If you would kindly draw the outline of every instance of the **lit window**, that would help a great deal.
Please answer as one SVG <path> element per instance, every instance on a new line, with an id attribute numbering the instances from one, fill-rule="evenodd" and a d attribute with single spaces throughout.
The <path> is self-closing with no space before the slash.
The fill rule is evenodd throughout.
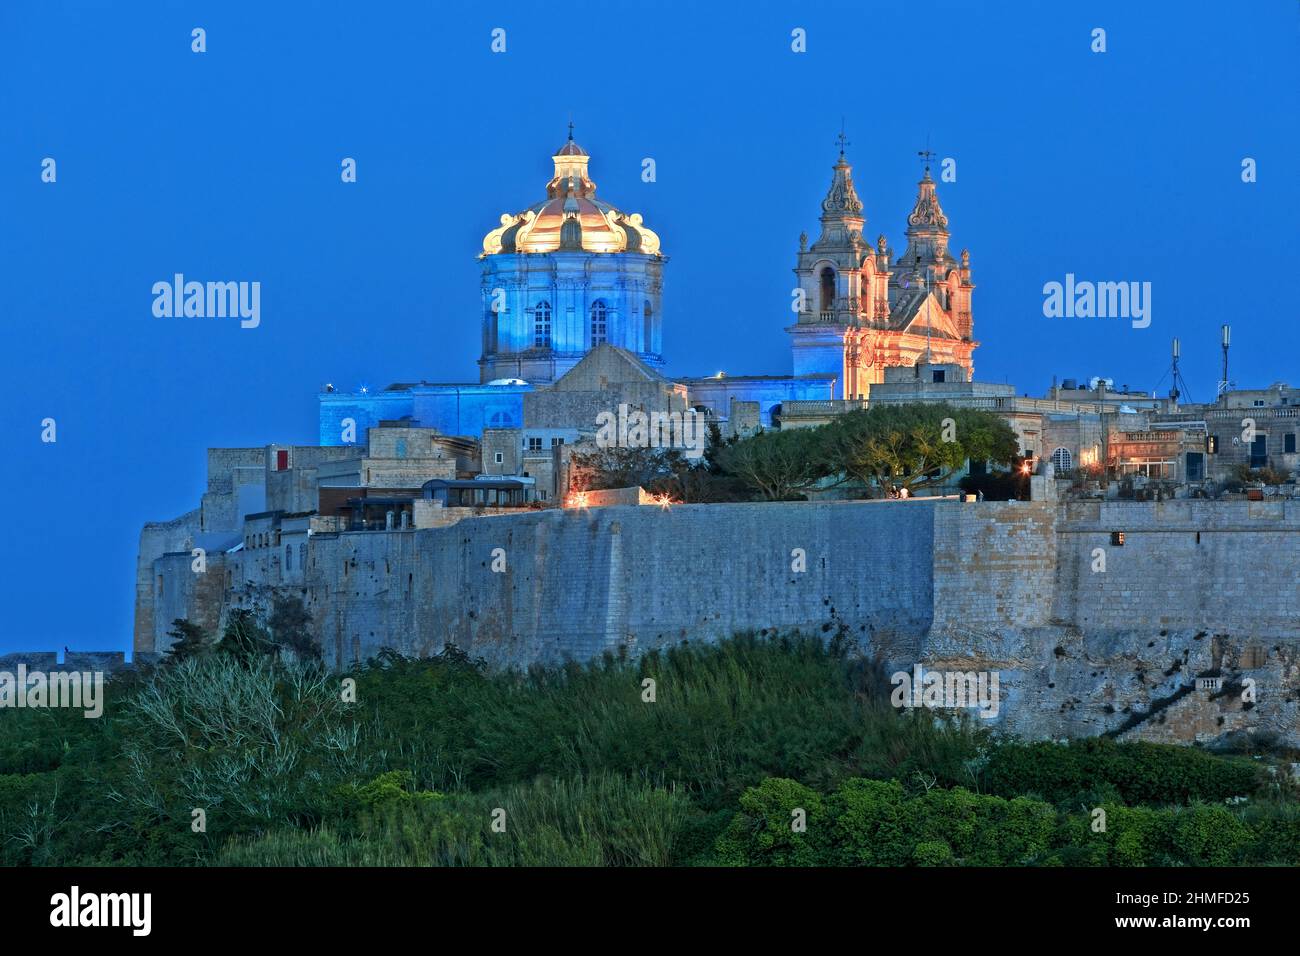
<path id="1" fill-rule="evenodd" d="M 549 348 L 551 344 L 552 310 L 548 301 L 541 301 L 534 310 L 534 346 L 540 348 Z"/>
<path id="2" fill-rule="evenodd" d="M 592 303 L 590 310 L 591 330 L 591 344 L 594 346 L 607 342 L 607 306 L 603 300 L 597 300 Z"/>

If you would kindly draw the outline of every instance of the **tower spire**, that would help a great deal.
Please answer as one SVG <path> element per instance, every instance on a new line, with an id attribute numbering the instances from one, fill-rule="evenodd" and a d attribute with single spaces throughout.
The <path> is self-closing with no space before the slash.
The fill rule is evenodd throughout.
<path id="1" fill-rule="evenodd" d="M 921 267 L 934 265 L 955 266 L 956 262 L 949 253 L 947 248 L 949 239 L 948 220 L 941 207 L 936 190 L 936 185 L 930 174 L 929 160 L 935 155 L 928 149 L 917 152 L 926 162 L 922 177 L 918 183 L 918 195 L 912 211 L 908 216 L 906 233 L 907 246 L 899 262 L 917 265 L 919 272 Z"/>
<path id="2" fill-rule="evenodd" d="M 856 192 L 852 176 L 852 168 L 841 151 L 838 161 L 833 167 L 833 179 L 827 195 L 822 204 L 824 218 L 840 218 L 861 219 L 863 205 Z"/>

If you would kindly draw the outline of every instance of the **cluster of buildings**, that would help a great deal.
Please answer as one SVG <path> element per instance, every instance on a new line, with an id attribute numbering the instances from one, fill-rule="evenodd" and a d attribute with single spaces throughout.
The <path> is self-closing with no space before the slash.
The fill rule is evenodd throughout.
<path id="1" fill-rule="evenodd" d="M 315 542 L 346 535 L 445 527 L 468 517 L 564 506 L 576 451 L 595 446 L 602 420 L 626 408 L 671 421 L 695 418 L 717 426 L 723 436 L 820 425 L 847 411 L 878 403 L 941 402 L 993 411 L 1009 421 L 1026 457 L 1083 480 L 1083 493 L 1143 495 L 1153 489 L 1175 496 L 1217 494 L 1242 465 L 1292 475 L 1300 465 L 1296 447 L 1300 398 L 1282 383 L 1257 391 L 1222 390 L 1216 402 L 1196 406 L 1114 385 L 1110 380 L 1063 381 L 1039 399 L 1016 395 L 1014 387 L 974 379 L 971 255 L 951 252 L 949 225 L 927 166 L 907 221 L 903 251 L 863 236 L 866 218 L 842 149 L 821 207 L 818 237 L 799 236 L 790 325 L 792 374 L 684 377 L 663 373 L 664 255 L 659 237 L 642 219 L 597 198 L 587 155 L 571 134 L 557 152 L 544 199 L 501 220 L 484 238 L 482 252 L 482 345 L 477 383 L 399 383 L 378 391 L 345 392 L 326 385 L 319 396 L 318 444 L 208 450 L 208 484 L 198 508 L 171 521 L 146 524 L 140 539 L 134 644 L 138 653 L 162 651 L 171 621 L 183 617 L 213 627 L 251 582 L 304 585 Z M 1085 479 L 1105 473 L 1125 479 L 1105 489 Z M 1294 483 L 1260 490 L 1293 495 Z"/>

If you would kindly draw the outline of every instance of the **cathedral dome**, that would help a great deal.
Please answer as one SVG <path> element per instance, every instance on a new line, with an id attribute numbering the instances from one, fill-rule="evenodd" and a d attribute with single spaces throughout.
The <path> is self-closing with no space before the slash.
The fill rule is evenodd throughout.
<path id="1" fill-rule="evenodd" d="M 595 198 L 596 186 L 587 175 L 588 153 L 573 140 L 571 131 L 569 139 L 553 156 L 555 173 L 546 188 L 547 198 L 517 214 L 502 214 L 499 226 L 484 237 L 482 256 L 516 253 L 547 253 L 559 251 L 582 251 L 596 253 L 630 252 L 660 255 L 659 236 L 644 225 L 640 214 L 627 214 L 608 203 Z"/>

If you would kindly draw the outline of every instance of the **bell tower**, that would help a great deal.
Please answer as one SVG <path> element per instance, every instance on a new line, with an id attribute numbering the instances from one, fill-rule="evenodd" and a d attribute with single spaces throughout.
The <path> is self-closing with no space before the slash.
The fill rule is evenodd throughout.
<path id="1" fill-rule="evenodd" d="M 794 375 L 831 374 L 837 377 L 836 398 L 864 397 L 867 383 L 860 373 L 864 359 L 870 359 L 870 337 L 865 331 L 887 323 L 889 314 L 889 251 L 882 236 L 874 248 L 863 236 L 866 220 L 844 149 L 848 142 L 841 131 L 838 158 L 832 169 L 832 183 L 821 204 L 820 235 L 809 247 L 806 234 L 801 235 L 795 270 L 798 284 L 794 305 L 797 309 L 797 322 L 787 329 L 792 338 Z"/>

